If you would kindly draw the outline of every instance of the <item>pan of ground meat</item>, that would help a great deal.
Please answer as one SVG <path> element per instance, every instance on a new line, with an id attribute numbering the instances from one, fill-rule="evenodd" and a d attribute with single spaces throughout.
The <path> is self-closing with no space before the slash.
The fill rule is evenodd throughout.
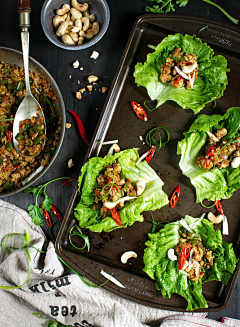
<path id="1" fill-rule="evenodd" d="M 28 187 L 42 177 L 43 175 L 53 163 L 57 156 L 62 144 L 64 136 L 66 119 L 65 108 L 62 96 L 59 88 L 54 79 L 42 65 L 32 58 L 29 59 L 30 75 L 30 84 L 32 92 L 39 102 L 44 113 L 46 121 L 46 140 L 44 148 L 38 155 L 31 157 L 21 155 L 13 148 L 12 130 L 15 113 L 26 93 L 25 88 L 25 79 L 23 65 L 22 53 L 16 50 L 2 47 L 0 47 L 0 172 L 0 198 L 14 194 L 23 190 Z M 31 142 L 31 137 L 34 144 L 41 136 L 41 128 L 33 122 L 25 122 L 22 127 L 21 132 L 18 136 L 23 144 Z"/>

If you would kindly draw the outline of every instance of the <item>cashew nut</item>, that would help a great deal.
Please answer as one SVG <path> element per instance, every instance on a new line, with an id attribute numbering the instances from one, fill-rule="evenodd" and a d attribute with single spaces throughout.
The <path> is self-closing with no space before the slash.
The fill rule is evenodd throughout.
<path id="1" fill-rule="evenodd" d="M 82 23 L 81 18 L 79 18 L 75 20 L 75 26 L 78 27 L 79 27 L 79 32 L 82 28 Z"/>
<path id="2" fill-rule="evenodd" d="M 59 14 L 60 16 L 65 14 L 69 12 L 70 10 L 70 6 L 67 4 L 63 4 L 62 8 L 57 10 L 56 12 L 58 16 Z"/>
<path id="3" fill-rule="evenodd" d="M 82 17 L 82 13 L 80 11 L 75 8 L 71 8 L 70 13 L 71 11 L 71 19 L 74 23 L 75 21 L 75 20 Z"/>
<path id="4" fill-rule="evenodd" d="M 69 24 L 67 21 L 65 21 L 61 23 L 56 32 L 56 35 L 60 37 L 64 35 L 66 32 L 67 28 Z"/>
<path id="5" fill-rule="evenodd" d="M 84 40 L 84 38 L 80 36 L 78 41 L 78 45 L 79 45 L 83 44 Z"/>
<path id="6" fill-rule="evenodd" d="M 94 82 L 96 82 L 98 79 L 98 77 L 94 75 L 89 75 L 91 76 L 87 76 L 89 77 L 87 78 L 89 83 Z"/>
<path id="7" fill-rule="evenodd" d="M 70 23 L 71 22 L 70 11 L 69 11 L 67 15 L 66 21 L 68 21 Z"/>
<path id="8" fill-rule="evenodd" d="M 143 192 L 145 188 L 146 184 L 144 180 L 140 180 L 136 183 L 137 191 L 137 195 L 141 195 Z"/>
<path id="9" fill-rule="evenodd" d="M 95 20 L 95 15 L 93 14 L 89 14 L 88 10 L 84 12 L 83 15 L 85 17 L 89 18 L 89 20 L 92 24 Z"/>
<path id="10" fill-rule="evenodd" d="M 70 168 L 74 166 L 73 161 L 73 159 L 69 159 L 68 164 L 68 168 Z"/>
<path id="11" fill-rule="evenodd" d="M 53 21 L 53 25 L 57 30 L 61 22 L 65 21 L 67 17 L 67 14 L 66 14 L 62 16 L 54 16 Z"/>
<path id="12" fill-rule="evenodd" d="M 196 67 L 197 69 L 197 64 L 195 61 L 192 65 L 184 66 L 182 69 L 183 73 L 187 73 L 186 74 L 193 72 Z"/>
<path id="13" fill-rule="evenodd" d="M 137 254 L 133 251 L 128 251 L 124 253 L 123 253 L 121 257 L 121 262 L 124 264 L 126 264 L 128 260 L 128 259 L 134 257 L 132 258 L 137 258 Z"/>
<path id="14" fill-rule="evenodd" d="M 82 17 L 81 20 L 83 24 L 82 31 L 85 32 L 89 29 L 89 25 L 90 23 L 89 18 L 85 17 Z"/>
<path id="15" fill-rule="evenodd" d="M 232 160 L 231 165 L 231 167 L 234 168 L 238 168 L 240 164 L 240 157 L 236 157 Z"/>
<path id="16" fill-rule="evenodd" d="M 90 28 L 86 33 L 82 31 L 80 31 L 80 36 L 82 36 L 88 39 L 90 39 L 99 32 L 99 24 L 96 22 L 94 22 L 91 30 Z"/>
<path id="17" fill-rule="evenodd" d="M 71 2 L 72 6 L 82 12 L 85 12 L 88 8 L 88 3 L 80 4 L 79 4 L 77 0 L 72 0 Z"/>
<path id="18" fill-rule="evenodd" d="M 77 43 L 79 38 L 78 33 L 72 31 L 72 32 L 69 33 L 70 37 L 72 38 L 75 43 Z"/>
<path id="19" fill-rule="evenodd" d="M 224 215 L 218 215 L 217 217 L 211 212 L 209 212 L 208 215 L 208 219 L 215 224 L 219 224 L 221 221 L 222 223 L 222 221 L 224 217 Z"/>
<path id="20" fill-rule="evenodd" d="M 177 256 L 175 255 L 174 250 L 173 248 L 172 248 L 168 250 L 168 258 L 172 261 L 176 261 L 177 260 Z"/>
<path id="21" fill-rule="evenodd" d="M 64 34 L 62 37 L 62 41 L 67 45 L 76 45 L 76 44 L 73 40 L 69 34 Z"/>
<path id="22" fill-rule="evenodd" d="M 114 143 L 113 146 L 113 150 L 118 153 L 119 151 L 120 153 L 120 148 L 118 144 L 116 143 Z"/>
<path id="23" fill-rule="evenodd" d="M 215 135 L 208 131 L 207 132 L 207 133 L 210 139 L 215 142 L 218 142 L 219 140 Z"/>

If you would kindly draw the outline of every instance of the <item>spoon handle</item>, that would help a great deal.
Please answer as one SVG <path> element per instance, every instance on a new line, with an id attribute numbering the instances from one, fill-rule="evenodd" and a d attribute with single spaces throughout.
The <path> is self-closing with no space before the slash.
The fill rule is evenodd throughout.
<path id="1" fill-rule="evenodd" d="M 19 14 L 21 12 L 31 12 L 30 0 L 18 0 L 18 10 Z"/>
<path id="2" fill-rule="evenodd" d="M 25 75 L 26 95 L 26 96 L 31 95 L 31 92 L 29 80 L 29 33 L 26 31 L 24 31 L 22 32 L 21 33 L 22 46 L 23 58 Z"/>

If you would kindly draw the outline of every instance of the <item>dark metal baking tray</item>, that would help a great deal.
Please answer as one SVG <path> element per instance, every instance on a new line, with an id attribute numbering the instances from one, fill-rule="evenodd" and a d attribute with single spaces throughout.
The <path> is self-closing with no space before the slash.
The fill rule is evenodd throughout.
<path id="1" fill-rule="evenodd" d="M 134 67 L 137 62 L 145 62 L 147 53 L 152 51 L 147 44 L 156 44 L 168 35 L 179 32 L 183 34 L 195 34 L 212 47 L 216 54 L 220 54 L 226 57 L 231 71 L 228 75 L 229 84 L 222 98 L 217 101 L 216 109 L 210 110 L 212 104 L 208 105 L 209 109 L 205 109 L 200 113 L 224 113 L 229 107 L 240 106 L 240 100 L 238 94 L 240 82 L 240 44 L 239 29 L 213 21 L 192 16 L 187 16 L 172 14 L 162 14 L 160 15 L 142 15 L 135 23 L 124 52 L 108 96 L 100 119 L 86 157 L 85 162 L 91 157 L 106 155 L 109 146 L 98 146 L 102 141 L 118 139 L 121 149 L 140 147 L 139 154 L 144 153 L 147 149 L 146 145 L 142 145 L 138 136 L 146 136 L 147 131 L 156 126 L 163 126 L 169 130 L 171 137 L 167 146 L 162 148 L 151 160 L 150 164 L 160 176 L 164 183 L 163 189 L 169 196 L 177 185 L 181 184 L 181 195 L 176 207 L 172 209 L 168 206 L 153 212 L 154 220 L 159 221 L 175 221 L 187 214 L 196 217 L 209 210 L 195 203 L 195 190 L 191 185 L 189 179 L 182 175 L 178 165 L 179 157 L 176 153 L 177 142 L 183 138 L 183 132 L 187 130 L 196 117 L 191 110 L 184 110 L 174 103 L 169 102 L 152 112 L 148 112 L 149 122 L 144 122 L 138 119 L 131 108 L 130 101 L 136 101 L 142 103 L 149 99 L 145 89 L 136 87 L 133 76 Z M 174 293 L 170 299 L 163 298 L 160 291 L 155 290 L 155 283 L 141 270 L 144 266 L 142 257 L 147 239 L 152 227 L 150 212 L 144 212 L 145 221 L 141 223 L 137 222 L 125 229 L 118 229 L 112 232 L 93 233 L 87 229 L 83 231 L 89 236 L 91 244 L 90 252 L 75 250 L 68 241 L 68 232 L 76 221 L 73 214 L 73 210 L 79 200 L 78 191 L 76 186 L 70 201 L 56 244 L 57 252 L 70 266 L 96 284 L 101 284 L 105 280 L 99 273 L 101 268 L 115 277 L 127 287 L 123 289 L 109 282 L 103 287 L 109 291 L 133 301 L 150 306 L 170 310 L 184 311 L 186 307 L 186 301 Z M 219 282 L 209 282 L 203 286 L 203 293 L 207 300 L 209 307 L 206 311 L 220 311 L 227 305 L 237 279 L 240 268 L 239 263 L 233 277 L 226 287 Z M 229 236 L 223 236 L 224 241 L 232 242 L 238 257 L 240 257 L 239 241 L 240 213 L 239 190 L 230 199 L 222 201 L 225 213 L 228 218 L 230 232 Z M 129 260 L 127 264 L 123 265 L 120 260 L 121 254 L 129 250 L 133 250 L 138 254 L 138 258 Z M 201 27 L 209 26 L 200 32 Z"/>

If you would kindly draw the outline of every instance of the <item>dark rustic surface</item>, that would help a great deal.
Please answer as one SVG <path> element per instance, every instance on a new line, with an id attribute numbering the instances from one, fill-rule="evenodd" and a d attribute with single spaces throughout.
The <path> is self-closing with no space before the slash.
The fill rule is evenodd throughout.
<path id="1" fill-rule="evenodd" d="M 32 10 L 31 14 L 30 43 L 30 55 L 44 65 L 56 80 L 61 90 L 65 102 L 66 110 L 74 109 L 81 117 L 85 125 L 89 138 L 92 136 L 105 101 L 106 95 L 99 91 L 101 86 L 110 87 L 126 43 L 135 20 L 140 15 L 144 14 L 144 8 L 147 3 L 141 0 L 108 0 L 111 16 L 109 29 L 101 41 L 91 48 L 80 51 L 67 51 L 56 47 L 46 38 L 42 30 L 40 19 L 41 8 L 44 1 L 40 0 L 31 0 Z M 66 131 L 64 143 L 56 160 L 39 183 L 43 183 L 53 178 L 64 176 L 77 176 L 87 150 L 87 146 L 79 137 L 78 131 L 71 117 L 67 112 L 67 122 L 72 123 L 72 128 Z M 14 49 L 21 50 L 20 31 L 18 24 L 17 0 L 0 1 L 1 23 L 1 40 L 0 45 Z M 176 7 L 176 13 L 192 15 L 213 19 L 235 26 L 217 9 L 200 0 L 190 0 L 188 5 L 184 8 Z M 47 192 L 52 198 L 55 204 L 64 215 L 72 193 L 72 188 L 62 187 L 59 181 L 48 186 Z M 240 318 L 239 306 L 240 302 L 239 293 L 240 283 L 239 279 L 229 304 L 225 310 L 215 313 L 209 313 L 208 318 L 219 319 L 224 316 L 235 318 Z M 74 96 L 75 91 L 82 87 L 86 86 L 86 77 L 91 74 L 99 76 L 101 82 L 91 94 L 85 94 L 81 100 L 77 100 Z M 26 209 L 33 200 L 32 196 L 19 193 L 13 196 L 6 197 L 5 200 Z M 218 4 L 224 6 L 235 18 L 240 18 L 240 0 L 217 0 Z M 100 55 L 96 62 L 89 58 L 93 50 L 99 51 Z M 80 60 L 80 65 L 85 70 L 73 69 L 72 64 L 76 59 Z M 67 162 L 72 157 L 75 166 L 68 170 Z M 46 225 L 43 230 L 48 234 Z M 80 85 L 76 84 L 78 80 L 82 81 Z M 72 75 L 71 80 L 68 75 Z"/>

